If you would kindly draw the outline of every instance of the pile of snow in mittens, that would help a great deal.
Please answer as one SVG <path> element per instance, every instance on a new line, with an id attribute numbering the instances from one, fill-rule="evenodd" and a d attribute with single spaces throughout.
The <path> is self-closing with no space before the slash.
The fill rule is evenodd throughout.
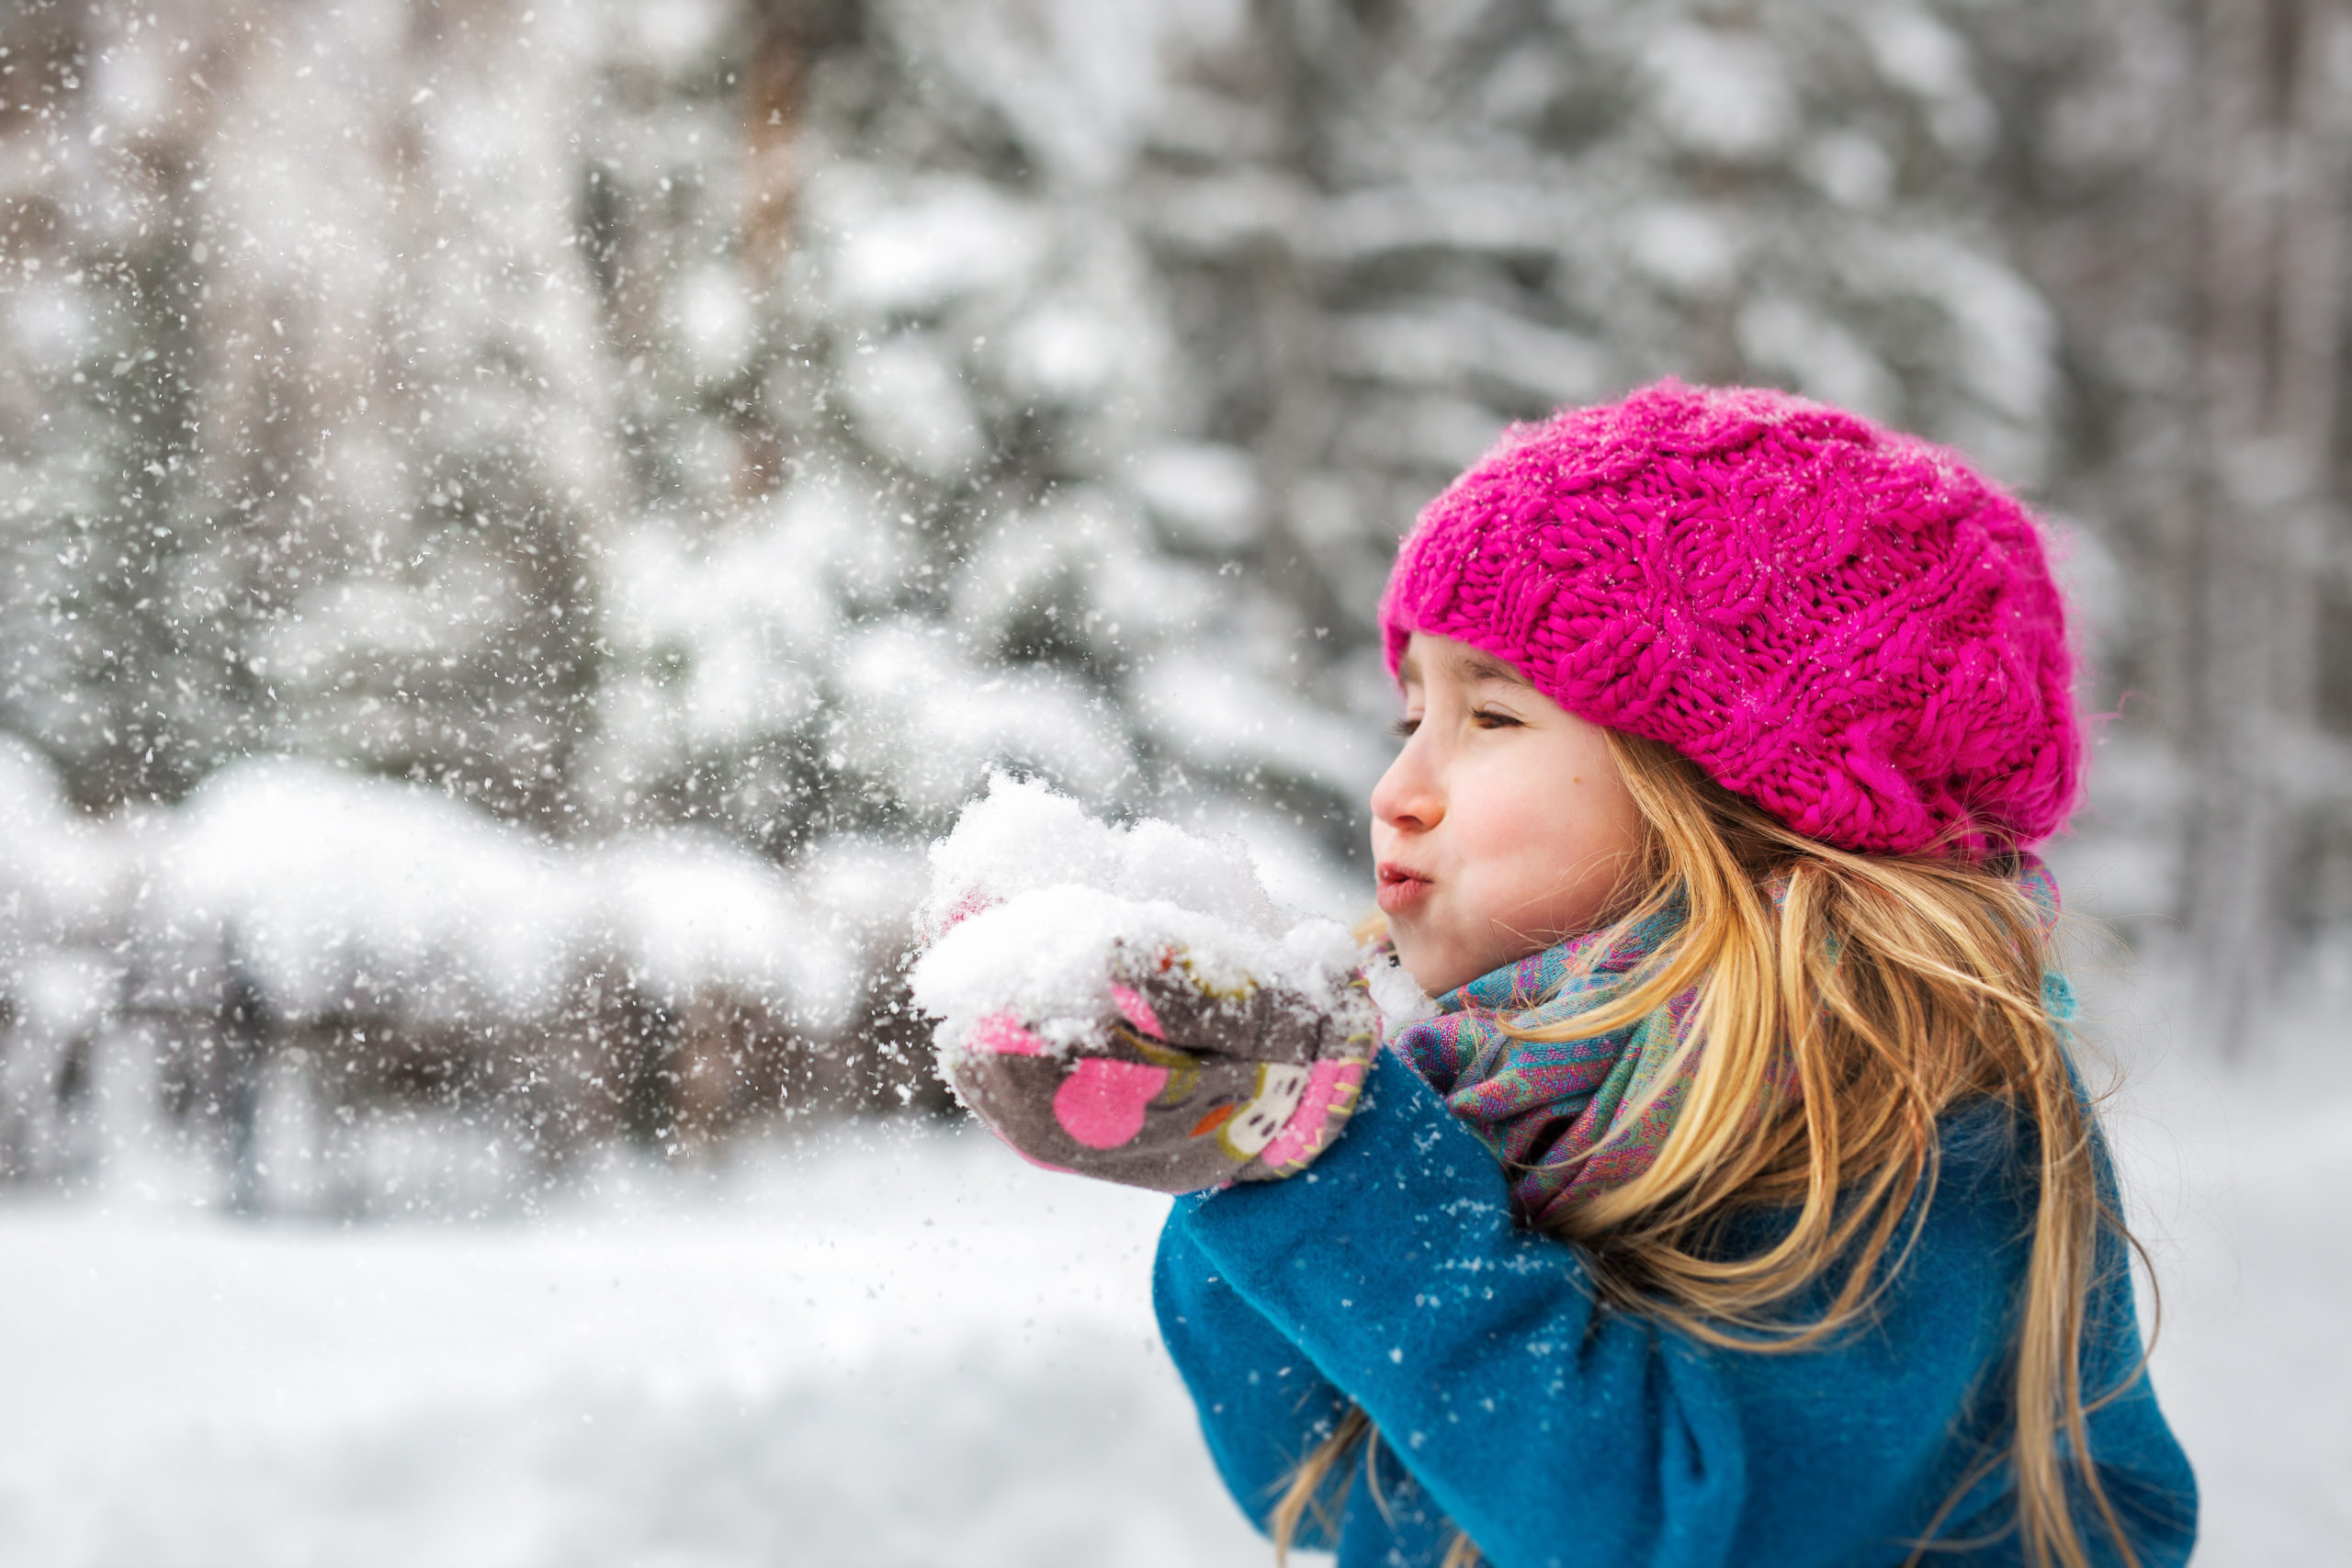
<path id="1" fill-rule="evenodd" d="M 1239 843 L 1200 840 L 1161 821 L 1114 828 L 1041 784 L 998 778 L 932 852 L 933 885 L 922 919 L 926 947 L 911 970 L 914 1002 L 935 1018 L 942 1074 L 966 1105 L 1025 1158 L 1048 1167 L 1174 1193 L 1292 1174 L 1327 1147 L 1352 1109 L 1380 1024 L 1359 967 L 1368 955 L 1338 922 L 1287 915 L 1267 895 Z"/>

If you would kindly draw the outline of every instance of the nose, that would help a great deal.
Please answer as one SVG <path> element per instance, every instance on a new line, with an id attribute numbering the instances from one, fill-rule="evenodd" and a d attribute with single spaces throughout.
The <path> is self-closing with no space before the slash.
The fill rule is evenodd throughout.
<path id="1" fill-rule="evenodd" d="M 1375 786 L 1369 804 L 1376 822 L 1396 832 L 1423 832 L 1437 827 L 1445 815 L 1444 796 L 1423 735 L 1418 733 L 1408 740 Z"/>

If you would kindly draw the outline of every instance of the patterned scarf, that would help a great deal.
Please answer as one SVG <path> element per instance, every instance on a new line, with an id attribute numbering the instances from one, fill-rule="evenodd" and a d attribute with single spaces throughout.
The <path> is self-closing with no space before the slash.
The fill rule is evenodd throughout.
<path id="1" fill-rule="evenodd" d="M 1539 1030 L 1582 1014 L 1600 1004 L 1680 929 L 1682 911 L 1672 908 L 1620 933 L 1590 932 L 1522 958 L 1434 999 L 1436 1015 L 1401 1029 L 1388 1043 L 1505 1163 L 1515 1209 L 1530 1221 L 1637 1176 L 1655 1160 L 1699 1067 L 1700 1048 L 1674 1063 L 1696 993 L 1689 989 L 1630 1026 L 1591 1038 L 1555 1042 L 1520 1039 L 1503 1029 L 1505 1019 L 1520 1030 Z M 2041 861 L 2021 854 L 2018 881 L 2041 915 L 2046 933 L 2058 917 L 2058 888 Z M 2064 981 L 2053 975 L 2044 980 L 2044 999 L 2062 1020 L 2073 1010 Z"/>

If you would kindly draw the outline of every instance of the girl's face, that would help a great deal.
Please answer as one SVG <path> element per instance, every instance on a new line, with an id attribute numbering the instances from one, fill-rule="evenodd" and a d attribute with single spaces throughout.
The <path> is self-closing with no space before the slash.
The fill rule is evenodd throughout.
<path id="1" fill-rule="evenodd" d="M 1379 900 L 1400 961 L 1425 992 L 1441 995 L 1505 964 L 1603 923 L 1640 842 L 1640 819 L 1600 728 L 1565 712 L 1500 661 L 1453 639 L 1415 633 L 1398 669 L 1405 694 L 1404 747 L 1370 798 Z"/>

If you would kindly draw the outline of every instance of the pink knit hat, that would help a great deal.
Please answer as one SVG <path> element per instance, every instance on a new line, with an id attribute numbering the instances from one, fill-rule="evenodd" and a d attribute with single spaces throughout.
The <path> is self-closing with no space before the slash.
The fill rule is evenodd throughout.
<path id="1" fill-rule="evenodd" d="M 1669 378 L 1611 405 L 1562 412 L 1543 423 L 1519 426 L 1427 507 L 1401 547 L 1380 612 L 1392 675 L 1414 630 L 1456 638 L 1505 660 L 1564 708 L 1594 724 L 1665 742 L 1802 834 L 1854 851 L 1920 853 L 1955 840 L 1965 852 L 2041 840 L 2061 827 L 2075 797 L 2081 754 L 2063 606 L 2030 514 L 1952 453 L 1830 407 L 1770 389 L 1690 388 Z"/>

